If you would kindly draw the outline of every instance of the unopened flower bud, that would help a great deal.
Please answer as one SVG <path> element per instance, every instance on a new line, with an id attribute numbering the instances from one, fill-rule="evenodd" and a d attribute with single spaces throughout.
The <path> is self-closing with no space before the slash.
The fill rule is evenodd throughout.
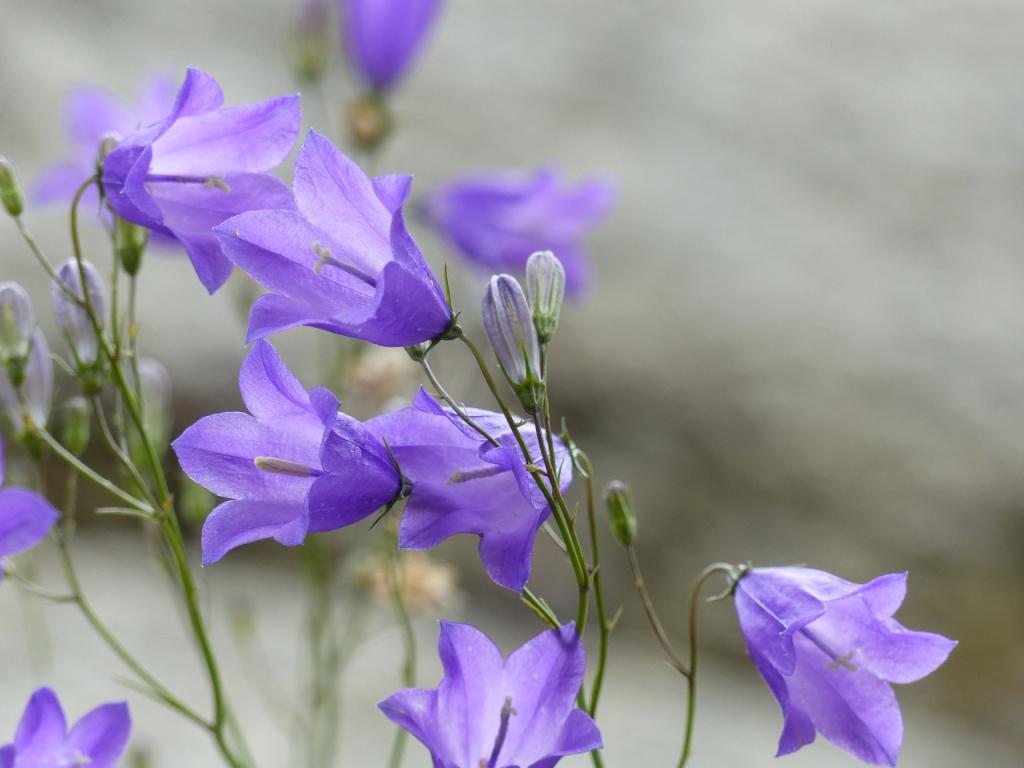
<path id="1" fill-rule="evenodd" d="M 32 432 L 34 427 L 44 427 L 50 415 L 54 377 L 54 368 L 46 338 L 38 328 L 33 334 L 27 360 L 22 370 L 21 382 L 15 382 L 6 368 L 0 368 L 0 407 L 16 438 L 21 439 Z"/>
<path id="2" fill-rule="evenodd" d="M 526 291 L 532 313 L 532 318 L 540 343 L 545 344 L 551 341 L 556 332 L 565 291 L 565 270 L 561 263 L 551 251 L 542 251 L 531 254 L 526 267 Z"/>
<path id="3" fill-rule="evenodd" d="M 99 346 L 94 327 L 87 311 L 81 303 L 87 296 L 96 317 L 102 325 L 105 316 L 106 306 L 102 279 L 94 266 L 88 261 L 83 261 L 80 272 L 78 261 L 70 259 L 57 270 L 57 278 L 51 286 L 52 303 L 57 323 L 65 333 L 80 372 L 95 365 L 99 356 Z M 83 292 L 82 273 L 85 277 L 85 289 Z"/>
<path id="4" fill-rule="evenodd" d="M 621 545 L 628 547 L 635 541 L 637 533 L 637 522 L 632 510 L 632 502 L 629 488 L 623 483 L 619 481 L 612 481 L 606 486 L 604 494 L 610 526 L 614 536 Z"/>
<path id="5" fill-rule="evenodd" d="M 525 295 L 519 283 L 511 275 L 503 274 L 491 278 L 482 303 L 483 323 L 492 348 L 508 380 L 524 408 L 531 413 L 535 413 L 543 393 L 543 384 L 541 380 L 539 343 Z"/>
<path id="6" fill-rule="evenodd" d="M 19 366 L 28 357 L 35 320 L 32 303 L 28 294 L 20 284 L 8 281 L 0 283 L 0 364 Z"/>
<path id="7" fill-rule="evenodd" d="M 67 401 L 63 409 L 63 427 L 61 437 L 61 442 L 68 451 L 77 456 L 81 456 L 87 448 L 90 440 L 91 412 L 89 402 L 81 396 L 76 396 Z"/>
<path id="8" fill-rule="evenodd" d="M 142 405 L 142 419 L 148 436 L 158 456 L 162 457 L 168 448 L 171 428 L 171 402 L 172 386 L 170 376 L 165 367 L 153 358 L 141 358 L 138 363 L 139 379 L 136 383 L 136 391 Z M 148 458 L 136 430 L 132 429 L 129 433 L 129 451 L 134 461 L 143 466 L 147 465 Z"/>
<path id="9" fill-rule="evenodd" d="M 118 261 L 126 274 L 133 276 L 137 275 L 140 269 L 144 252 L 147 244 L 148 238 L 146 230 L 116 215 L 114 230 Z"/>
<path id="10" fill-rule="evenodd" d="M 23 194 L 14 172 L 13 166 L 8 159 L 0 154 L 0 201 L 8 213 L 14 217 L 20 216 L 24 207 Z"/>
<path id="11" fill-rule="evenodd" d="M 373 150 L 389 135 L 393 126 L 393 119 L 385 101 L 381 96 L 375 93 L 367 93 L 349 104 L 346 113 L 350 138 L 354 145 L 363 150 Z"/>
<path id="12" fill-rule="evenodd" d="M 325 69 L 330 48 L 329 7 L 327 0 L 303 0 L 295 33 L 295 65 L 296 73 L 301 79 L 314 83 L 320 80 Z"/>

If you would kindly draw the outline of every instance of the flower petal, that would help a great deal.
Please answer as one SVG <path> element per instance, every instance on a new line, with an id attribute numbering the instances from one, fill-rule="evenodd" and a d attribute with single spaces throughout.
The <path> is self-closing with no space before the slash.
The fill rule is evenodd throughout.
<path id="1" fill-rule="evenodd" d="M 126 747 L 131 729 L 131 719 L 127 704 L 122 702 L 102 705 L 82 717 L 71 730 L 65 743 L 65 749 L 72 755 L 88 758 L 88 768 L 114 768 Z"/>
<path id="2" fill-rule="evenodd" d="M 19 762 L 27 766 L 43 763 L 45 759 L 60 748 L 66 735 L 66 723 L 64 714 L 56 695 L 52 689 L 43 687 L 35 691 L 28 702 L 17 728 L 13 742 Z"/>
<path id="3" fill-rule="evenodd" d="M 271 538 L 286 546 L 297 546 L 305 540 L 309 522 L 304 503 L 289 503 L 252 500 L 227 501 L 215 508 L 207 518 L 203 526 L 202 537 L 203 565 L 209 565 L 222 559 L 227 552 L 242 545 L 256 541 Z"/>
<path id="4" fill-rule="evenodd" d="M 0 489 L 0 557 L 8 556 L 27 550 L 44 538 L 59 517 L 57 510 L 43 497 L 32 491 L 20 488 Z"/>
<path id="5" fill-rule="evenodd" d="M 269 420 L 284 414 L 293 415 L 308 413 L 311 409 L 309 396 L 303 386 L 284 362 L 277 351 L 269 342 L 260 341 L 255 344 L 242 363 L 239 375 L 239 388 L 247 409 L 256 419 Z"/>

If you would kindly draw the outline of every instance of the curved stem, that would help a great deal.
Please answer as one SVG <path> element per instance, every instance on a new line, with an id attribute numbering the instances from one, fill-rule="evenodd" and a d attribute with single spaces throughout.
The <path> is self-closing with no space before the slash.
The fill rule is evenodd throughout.
<path id="1" fill-rule="evenodd" d="M 420 360 L 420 364 L 429 380 L 440 396 L 466 424 L 476 431 L 486 440 L 494 446 L 498 446 L 499 442 L 482 427 L 473 420 L 465 411 L 449 394 L 437 378 L 425 356 Z"/>
<path id="2" fill-rule="evenodd" d="M 697 631 L 697 619 L 700 593 L 707 580 L 716 573 L 730 575 L 735 572 L 734 566 L 726 563 L 715 563 L 706 567 L 697 578 L 691 592 L 689 611 L 689 672 L 686 676 L 687 680 L 687 706 L 684 742 L 678 768 L 684 768 L 690 756 L 695 722 L 697 666 L 698 654 Z"/>
<path id="3" fill-rule="evenodd" d="M 655 636 L 662 648 L 671 666 L 682 675 L 689 677 L 690 673 L 688 667 L 674 646 L 658 616 L 640 568 L 639 559 L 634 546 L 630 545 L 626 547 L 627 558 L 634 578 L 634 585 L 639 595 L 650 626 Z"/>

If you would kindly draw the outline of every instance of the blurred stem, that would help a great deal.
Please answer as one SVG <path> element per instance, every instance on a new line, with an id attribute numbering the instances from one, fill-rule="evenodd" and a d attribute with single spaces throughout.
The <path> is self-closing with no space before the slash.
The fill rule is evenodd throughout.
<path id="1" fill-rule="evenodd" d="M 587 481 L 587 511 L 591 542 L 592 578 L 597 616 L 599 624 L 599 644 L 597 664 L 588 710 L 592 718 L 595 717 L 602 689 L 608 653 L 609 639 L 611 628 L 607 619 L 600 572 L 600 550 L 596 520 L 594 477 L 593 465 L 587 455 L 579 450 L 577 457 Z"/>
<path id="2" fill-rule="evenodd" d="M 405 600 L 403 590 L 403 574 L 400 551 L 398 547 L 398 530 L 394 521 L 389 521 L 387 528 L 389 541 L 388 554 L 390 567 L 391 595 L 397 620 L 402 634 L 404 657 L 402 668 L 402 682 L 404 687 L 411 688 L 415 686 L 416 670 L 416 641 L 410 615 Z M 405 728 L 398 727 L 388 763 L 389 768 L 399 768 L 402 762 L 407 735 Z"/>
<path id="3" fill-rule="evenodd" d="M 247 762 L 237 755 L 228 743 L 226 728 L 229 724 L 229 711 L 217 662 L 200 608 L 196 583 L 189 567 L 180 525 L 173 508 L 173 501 L 158 453 L 147 431 L 137 394 L 129 382 L 122 365 L 122 359 L 103 333 L 102 325 L 86 290 L 80 302 L 89 318 L 102 351 L 109 361 L 112 378 L 118 388 L 131 421 L 138 432 L 149 462 L 159 506 L 156 513 L 161 532 L 173 559 L 193 635 L 206 668 L 211 688 L 213 703 L 212 734 L 222 756 L 232 768 L 246 768 Z M 82 286 L 87 284 L 78 226 L 78 209 L 83 193 L 99 180 L 94 176 L 85 181 L 78 189 L 72 201 L 70 213 L 70 236 Z M 238 743 L 244 744 L 239 736 Z"/>
<path id="4" fill-rule="evenodd" d="M 674 669 L 687 678 L 690 676 L 690 671 L 670 639 L 659 617 L 646 585 L 641 569 L 635 546 L 629 544 L 626 548 L 627 559 L 633 575 L 634 585 L 638 593 L 650 626 L 665 654 L 669 663 Z"/>
<path id="5" fill-rule="evenodd" d="M 709 578 L 717 573 L 721 573 L 733 578 L 736 570 L 732 565 L 725 563 L 714 563 L 703 570 L 695 582 L 691 592 L 689 611 L 689 670 L 687 676 L 687 706 L 684 742 L 678 768 L 684 768 L 690 756 L 695 722 L 698 649 L 697 636 L 697 621 L 700 592 Z"/>

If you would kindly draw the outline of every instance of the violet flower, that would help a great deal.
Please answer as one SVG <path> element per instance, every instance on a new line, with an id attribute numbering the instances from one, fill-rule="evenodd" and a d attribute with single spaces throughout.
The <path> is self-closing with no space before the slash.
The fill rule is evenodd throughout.
<path id="1" fill-rule="evenodd" d="M 211 511 L 202 531 L 203 564 L 217 562 L 232 548 L 269 537 L 289 547 L 303 543 L 308 532 L 332 530 L 362 519 L 398 496 L 402 483 L 382 444 L 348 416 L 338 413 L 338 400 L 323 387 L 306 391 L 267 341 L 256 343 L 241 367 L 239 381 L 241 394 L 249 413 L 223 413 L 205 417 L 184 432 L 172 445 L 183 470 L 193 481 L 228 500 Z M 343 491 L 334 492 L 342 481 L 346 483 Z"/>
<path id="2" fill-rule="evenodd" d="M 598 726 L 575 702 L 585 671 L 585 652 L 572 624 L 539 634 L 506 658 L 486 635 L 469 625 L 440 622 L 439 650 L 444 675 L 437 689 L 404 689 L 378 705 L 385 715 L 424 744 L 430 752 L 435 768 L 553 768 L 564 756 L 591 751 L 603 747 Z"/>
<path id="3" fill-rule="evenodd" d="M 232 264 L 222 256 L 211 228 L 237 213 L 260 208 L 289 208 L 293 205 L 287 187 L 266 172 L 280 164 L 290 153 L 300 126 L 299 96 L 288 96 L 240 107 L 222 108 L 223 94 L 214 78 L 190 67 L 169 114 L 161 120 L 129 136 L 109 153 L 103 162 L 102 186 L 113 210 L 125 220 L 177 239 L 185 248 L 201 282 L 212 294 L 229 278 Z"/>
<path id="4" fill-rule="evenodd" d="M 294 326 L 307 325 L 386 346 L 410 346 L 445 335 L 455 322 L 441 288 L 405 226 L 401 208 L 410 190 L 411 177 L 394 175 L 371 179 L 325 137 L 311 130 L 297 158 L 293 188 L 298 210 L 264 210 L 248 212 L 228 220 L 216 228 L 225 256 L 271 292 L 257 300 L 250 313 L 248 337 L 252 341 Z"/>
<path id="5" fill-rule="evenodd" d="M 44 498 L 31 490 L 22 488 L 1 488 L 0 493 L 0 558 L 11 556 L 32 548 L 47 535 L 59 516 L 57 510 Z M 3 486 L 5 470 L 3 442 L 0 438 L 0 486 Z M 3 577 L 3 569 L 0 567 L 0 581 Z"/>
<path id="6" fill-rule="evenodd" d="M 789 754 L 814 741 L 816 732 L 866 763 L 895 766 L 903 735 L 901 713 L 890 683 L 910 683 L 925 677 L 943 663 L 957 643 L 939 635 L 908 630 L 892 618 L 906 595 L 906 573 L 882 576 L 862 586 L 817 570 L 795 567 L 753 569 L 740 578 L 734 591 L 739 622 L 749 653 L 782 709 L 784 724 L 777 755 Z"/>
<path id="7" fill-rule="evenodd" d="M 54 366 L 49 347 L 42 330 L 37 328 L 31 338 L 31 347 L 26 364 L 17 371 L 18 379 L 12 377 L 10 367 L 0 367 L 0 409 L 19 440 L 27 431 L 29 423 L 42 427 L 46 425 L 51 411 L 54 381 Z"/>
<path id="8" fill-rule="evenodd" d="M 33 693 L 20 720 L 12 743 L 0 748 L 0 768 L 72 768 L 77 765 L 92 768 L 115 768 L 127 744 L 131 728 L 131 720 L 127 704 L 123 702 L 104 704 L 88 712 L 68 731 L 64 713 L 55 693 L 50 688 L 40 688 Z"/>
<path id="9" fill-rule="evenodd" d="M 529 578 L 534 544 L 539 529 L 551 511 L 527 466 L 503 415 L 476 409 L 466 409 L 467 415 L 499 442 L 496 447 L 421 390 L 410 407 L 366 421 L 366 428 L 387 443 L 412 488 L 400 525 L 399 543 L 402 548 L 418 550 L 432 548 L 455 534 L 472 534 L 480 537 L 479 553 L 486 572 L 497 584 L 520 592 Z M 567 447 L 555 437 L 555 464 L 559 471 L 559 486 L 565 492 L 571 483 L 572 473 Z M 535 429 L 526 424 L 519 430 L 538 464 L 540 456 Z"/>
<path id="10" fill-rule="evenodd" d="M 565 267 L 567 293 L 577 295 L 587 286 L 590 270 L 589 259 L 580 241 L 608 212 L 614 201 L 615 189 L 607 179 L 594 179 L 572 186 L 565 185 L 553 169 L 543 169 L 532 173 L 510 172 L 484 173 L 462 177 L 434 190 L 423 205 L 426 217 L 436 231 L 468 259 L 489 271 L 523 271 L 531 254 L 537 251 L 553 251 Z"/>
<path id="11" fill-rule="evenodd" d="M 407 71 L 422 47 L 442 5 L 442 0 L 338 0 L 343 46 L 353 69 L 370 89 L 380 91 L 392 88 Z"/>
<path id="12" fill-rule="evenodd" d="M 74 89 L 66 100 L 64 110 L 64 125 L 70 144 L 69 158 L 41 173 L 32 187 L 31 196 L 36 203 L 69 202 L 80 185 L 95 173 L 101 143 L 108 138 L 122 139 L 166 116 L 174 103 L 175 90 L 173 82 L 162 76 L 149 78 L 134 104 L 126 104 L 105 89 L 95 86 L 81 86 Z M 89 195 L 96 195 L 91 189 Z"/>

